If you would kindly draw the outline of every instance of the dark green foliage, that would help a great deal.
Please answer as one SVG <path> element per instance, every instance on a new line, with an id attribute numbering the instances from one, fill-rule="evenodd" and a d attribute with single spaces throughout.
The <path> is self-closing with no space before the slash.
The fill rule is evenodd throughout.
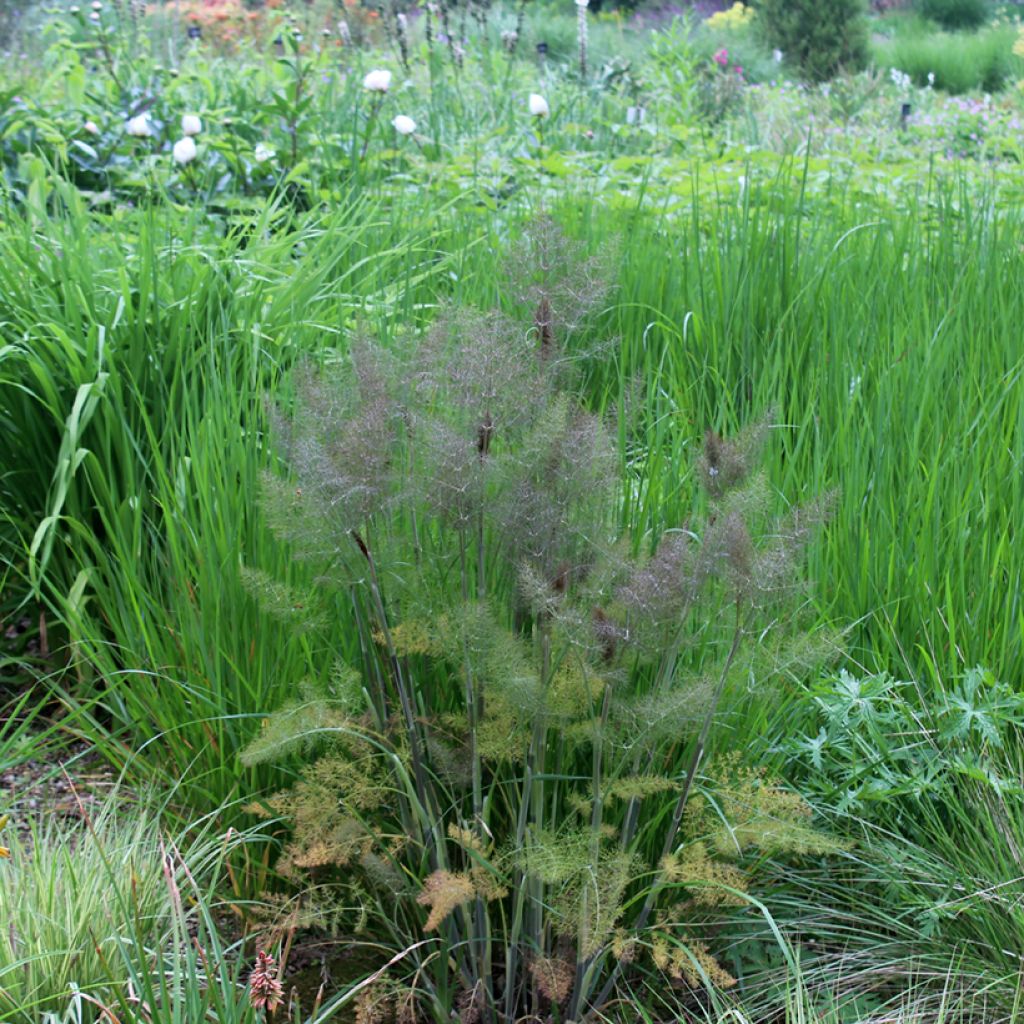
<path id="1" fill-rule="evenodd" d="M 922 714 L 916 702 L 913 685 L 884 675 L 859 678 L 845 671 L 811 689 L 795 720 L 790 718 L 780 746 L 790 760 L 786 776 L 801 778 L 804 793 L 844 814 L 908 834 L 913 832 L 922 807 L 929 804 L 937 811 L 951 802 L 951 787 L 981 781 L 1000 794 L 1020 790 L 1020 780 L 1007 773 L 1005 755 L 1018 742 L 1024 721 L 1024 697 L 989 673 L 977 667 L 967 672 Z"/>
<path id="2" fill-rule="evenodd" d="M 789 62 L 799 67 L 807 78 L 813 81 L 828 80 L 841 70 L 848 71 L 863 69 L 867 60 L 867 27 L 863 0 L 757 0 L 757 21 L 768 45 L 780 49 Z"/>
<path id="3" fill-rule="evenodd" d="M 917 0 L 916 7 L 920 14 L 949 30 L 971 30 L 980 27 L 987 19 L 989 6 L 987 0 Z"/>

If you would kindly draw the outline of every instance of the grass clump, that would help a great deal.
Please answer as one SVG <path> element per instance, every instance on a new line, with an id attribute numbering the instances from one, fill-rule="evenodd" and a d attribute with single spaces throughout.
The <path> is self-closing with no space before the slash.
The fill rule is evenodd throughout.
<path id="1" fill-rule="evenodd" d="M 954 94 L 961 94 L 976 90 L 998 92 L 1013 74 L 1015 30 L 1011 27 L 989 29 L 970 34 L 950 32 L 898 33 L 893 40 L 880 46 L 877 51 L 877 60 L 910 76 L 914 84 L 922 87 L 931 84 L 936 88 Z"/>
<path id="2" fill-rule="evenodd" d="M 83 819 L 72 824 L 53 815 L 45 819 L 16 822 L 21 829 L 7 828 L 8 857 L 0 861 L 0 1016 L 13 1024 L 37 1024 L 42 1020 L 61 1020 L 74 1005 L 91 1020 L 94 1008 L 124 997 L 130 978 L 143 976 L 151 967 L 149 950 L 167 941 L 175 914 L 173 892 L 177 886 L 209 885 L 226 848 L 200 826 L 174 841 L 162 833 L 159 808 L 149 802 L 125 804 L 126 796 L 115 790 L 93 815 L 82 809 Z"/>

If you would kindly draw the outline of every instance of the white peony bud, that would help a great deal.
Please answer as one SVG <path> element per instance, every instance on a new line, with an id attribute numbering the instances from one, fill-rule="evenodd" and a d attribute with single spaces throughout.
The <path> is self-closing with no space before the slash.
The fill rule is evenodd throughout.
<path id="1" fill-rule="evenodd" d="M 134 137 L 144 138 L 152 136 L 154 133 L 147 114 L 141 114 L 128 120 L 126 127 L 127 134 Z"/>
<path id="2" fill-rule="evenodd" d="M 405 136 L 411 135 L 416 129 L 416 123 L 410 116 L 399 114 L 391 121 L 392 125 L 398 134 Z"/>
<path id="3" fill-rule="evenodd" d="M 392 77 L 392 73 L 389 70 L 377 69 L 369 72 L 364 78 L 363 83 L 363 87 L 369 91 L 374 92 L 385 93 L 389 91 Z"/>
<path id="4" fill-rule="evenodd" d="M 183 115 L 181 122 L 182 130 L 185 136 L 193 136 L 202 133 L 202 122 L 200 117 L 196 115 Z"/>
<path id="5" fill-rule="evenodd" d="M 541 118 L 549 116 L 550 112 L 549 106 L 544 97 L 533 92 L 529 97 L 528 105 L 530 114 L 535 117 Z"/>
<path id="6" fill-rule="evenodd" d="M 83 128 L 85 132 L 92 135 L 96 135 L 100 134 L 100 130 L 96 123 L 90 120 L 84 123 Z"/>
<path id="7" fill-rule="evenodd" d="M 190 136 L 186 136 L 174 144 L 172 152 L 173 158 L 176 163 L 183 165 L 190 163 L 197 156 L 197 148 L 194 139 Z"/>

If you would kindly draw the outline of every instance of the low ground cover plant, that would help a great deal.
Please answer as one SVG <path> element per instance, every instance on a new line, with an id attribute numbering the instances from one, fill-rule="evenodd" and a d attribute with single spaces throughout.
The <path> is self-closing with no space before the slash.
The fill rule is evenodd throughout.
<path id="1" fill-rule="evenodd" d="M 1017 833 L 1024 804 L 1020 767 L 1024 698 L 989 672 L 976 667 L 922 700 L 916 684 L 886 676 L 861 676 L 846 670 L 823 678 L 791 706 L 785 728 L 774 733 L 778 750 L 789 764 L 784 773 L 815 806 L 829 809 L 830 828 L 855 840 L 849 851 L 833 859 L 826 877 L 813 871 L 791 886 L 780 873 L 775 911 L 793 935 L 815 933 L 815 954 L 803 959 L 803 980 L 810 990 L 828 990 L 838 973 L 850 983 L 885 966 L 891 979 L 885 999 L 897 999 L 917 986 L 920 1012 L 941 1014 L 940 1002 L 969 1019 L 1015 1019 L 1021 995 L 1017 967 L 1021 878 L 1017 856 L 1007 837 Z M 920 980 L 943 970 L 950 948 L 958 949 L 958 966 L 941 993 L 920 985 Z M 810 909 L 822 890 L 831 892 L 824 915 Z"/>

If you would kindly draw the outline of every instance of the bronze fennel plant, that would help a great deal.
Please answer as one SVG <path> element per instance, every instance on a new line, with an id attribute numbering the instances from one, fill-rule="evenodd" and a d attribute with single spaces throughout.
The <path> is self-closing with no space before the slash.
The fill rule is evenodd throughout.
<path id="1" fill-rule="evenodd" d="M 266 803 L 294 827 L 279 867 L 299 880 L 317 881 L 315 902 L 351 909 L 350 928 L 367 927 L 407 956 L 361 997 L 365 1017 L 440 1020 L 580 1019 L 604 1006 L 638 968 L 663 973 L 675 989 L 732 982 L 712 956 L 704 933 L 715 906 L 742 898 L 744 850 L 821 854 L 831 843 L 811 828 L 804 803 L 729 760 L 702 776 L 704 754 L 717 706 L 730 682 L 758 669 L 748 647 L 786 657 L 786 610 L 799 586 L 799 551 L 826 514 L 825 502 L 771 516 L 772 494 L 757 466 L 766 429 L 758 426 L 730 441 L 708 432 L 697 468 L 708 498 L 706 516 L 656 538 L 635 536 L 619 522 L 625 471 L 604 421 L 583 409 L 568 339 L 604 295 L 597 264 L 583 260 L 549 222 L 540 222 L 511 265 L 521 317 L 503 312 L 450 311 L 421 340 L 387 350 L 355 340 L 345 367 L 334 373 L 302 371 L 292 416 L 278 419 L 274 433 L 289 472 L 265 480 L 264 511 L 278 536 L 317 568 L 316 594 L 295 594 L 252 569 L 246 576 L 269 610 L 329 637 L 326 594 L 342 595 L 360 636 L 362 664 L 337 666 L 327 687 L 303 686 L 300 698 L 274 713 L 243 756 L 249 763 L 303 751 L 305 765 L 298 783 Z M 794 658 L 806 653 L 808 637 L 795 632 Z"/>

